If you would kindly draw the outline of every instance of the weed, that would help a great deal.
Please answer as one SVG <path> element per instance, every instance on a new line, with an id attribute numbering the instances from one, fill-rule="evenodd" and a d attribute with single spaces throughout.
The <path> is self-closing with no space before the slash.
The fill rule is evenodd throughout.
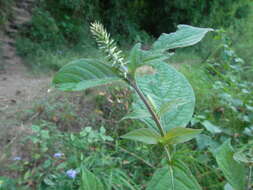
<path id="1" fill-rule="evenodd" d="M 152 144 L 164 149 L 165 155 L 163 168 L 158 168 L 150 182 L 147 185 L 147 189 L 166 189 L 169 185 L 172 190 L 181 186 L 188 169 L 181 160 L 174 159 L 174 149 L 176 145 L 188 141 L 196 136 L 201 130 L 183 128 L 190 120 L 193 110 L 195 98 L 192 90 L 186 79 L 179 74 L 162 61 L 166 59 L 163 54 L 166 50 L 193 45 L 197 43 L 204 37 L 207 32 L 213 30 L 206 28 L 197 28 L 185 25 L 180 25 L 178 31 L 172 34 L 163 34 L 153 45 L 152 49 L 148 51 L 143 51 L 140 44 L 136 44 L 132 49 L 129 55 L 129 59 L 126 60 L 121 50 L 119 50 L 114 41 L 106 31 L 102 25 L 94 22 L 91 26 L 91 31 L 95 38 L 100 48 L 107 55 L 103 63 L 97 60 L 91 59 L 83 59 L 72 62 L 62 68 L 55 76 L 53 82 L 56 87 L 62 90 L 69 91 L 80 91 L 91 87 L 98 86 L 118 81 L 123 82 L 135 91 L 134 100 L 132 106 L 132 112 L 123 118 L 126 119 L 136 119 L 143 122 L 147 128 L 136 129 L 120 137 L 138 141 L 148 144 Z M 151 74 L 138 74 L 138 68 L 145 65 L 151 66 Z M 200 189 L 199 185 L 193 177 L 188 177 L 188 185 L 196 189 Z M 174 86 L 169 85 L 170 80 L 174 80 Z M 169 87 L 165 91 L 163 85 Z M 80 188 L 88 188 L 88 186 L 83 186 Z M 182 171 L 178 166 L 183 167 Z M 188 34 L 188 38 L 183 37 Z M 179 175 L 179 179 L 174 177 Z M 184 92 L 180 90 L 184 88 Z"/>

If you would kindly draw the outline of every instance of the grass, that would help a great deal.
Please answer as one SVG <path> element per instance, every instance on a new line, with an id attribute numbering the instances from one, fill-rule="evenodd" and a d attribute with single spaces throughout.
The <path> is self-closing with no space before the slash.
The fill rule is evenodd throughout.
<path id="1" fill-rule="evenodd" d="M 57 70 L 63 66 L 64 65 L 74 60 L 82 58 L 100 57 L 101 56 L 93 44 L 81 43 L 71 48 L 64 46 L 59 47 L 55 48 L 49 47 L 48 43 L 43 45 L 32 42 L 30 39 L 26 38 L 21 38 L 21 37 L 17 39 L 16 44 L 17 50 L 19 55 L 25 58 L 25 63 L 35 71 L 43 71 Z"/>
<path id="2" fill-rule="evenodd" d="M 253 22 L 252 24 L 253 16 L 253 11 L 252 12 L 251 10 L 249 17 L 248 16 L 247 20 L 239 20 L 237 24 L 234 28 L 232 27 L 229 32 L 229 33 L 233 39 L 233 46 L 238 54 L 240 56 L 243 58 L 248 66 L 248 69 L 245 75 L 252 80 L 253 80 L 252 74 L 253 70 L 253 59 L 252 55 L 253 43 Z M 253 10 L 253 3 L 252 2 L 251 9 L 252 10 Z"/>

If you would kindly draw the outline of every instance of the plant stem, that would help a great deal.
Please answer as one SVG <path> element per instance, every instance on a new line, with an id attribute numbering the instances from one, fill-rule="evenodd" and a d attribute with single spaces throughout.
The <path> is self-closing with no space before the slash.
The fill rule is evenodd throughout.
<path id="1" fill-rule="evenodd" d="M 152 108 L 149 103 L 146 99 L 145 95 L 143 93 L 138 87 L 135 82 L 135 81 L 132 82 L 131 80 L 127 79 L 125 79 L 128 84 L 132 87 L 134 88 L 134 89 L 137 93 L 147 108 L 156 124 L 159 130 L 162 137 L 166 136 L 165 135 L 165 131 L 164 131 L 162 126 L 159 120 L 157 115 Z M 174 174 L 173 169 L 171 165 L 172 160 L 168 147 L 165 145 L 163 145 L 164 150 L 165 149 L 167 160 L 168 160 L 169 170 L 171 176 L 172 190 L 176 189 L 175 188 L 174 181 Z"/>
<path id="2" fill-rule="evenodd" d="M 247 189 L 250 190 L 251 190 L 251 185 L 252 171 L 252 166 L 250 166 L 249 169 L 248 184 L 247 187 L 248 185 Z"/>
<path id="3" fill-rule="evenodd" d="M 130 86 L 134 88 L 134 89 L 137 93 L 147 108 L 156 124 L 159 130 L 162 137 L 165 136 L 165 133 L 161 124 L 156 114 L 146 99 L 146 98 L 142 92 L 138 87 L 135 82 L 130 81 L 132 80 L 127 79 L 127 83 L 131 85 Z"/>
<path id="4" fill-rule="evenodd" d="M 168 161 L 169 163 L 168 162 L 169 168 L 169 169 L 171 176 L 172 190 L 176 189 L 175 188 L 174 181 L 174 174 L 173 169 L 171 165 L 172 159 L 168 148 L 165 144 L 164 147 Z"/>

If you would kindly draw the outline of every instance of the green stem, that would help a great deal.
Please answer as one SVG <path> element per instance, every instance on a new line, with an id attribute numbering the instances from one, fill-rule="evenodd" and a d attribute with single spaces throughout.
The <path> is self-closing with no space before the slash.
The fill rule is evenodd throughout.
<path id="1" fill-rule="evenodd" d="M 171 176 L 172 190 L 176 189 L 175 188 L 174 181 L 174 174 L 172 166 L 172 160 L 168 147 L 164 145 L 164 147 L 169 164 L 168 162 L 169 169 L 169 173 L 170 171 Z"/>
<path id="2" fill-rule="evenodd" d="M 165 133 L 161 124 L 158 118 L 158 117 L 148 102 L 146 98 L 142 92 L 138 87 L 135 82 L 130 81 L 132 80 L 126 79 L 128 84 L 130 84 L 130 86 L 134 88 L 134 89 L 137 93 L 147 108 L 156 124 L 159 130 L 162 137 L 165 136 Z"/>
<path id="3" fill-rule="evenodd" d="M 249 169 L 248 184 L 247 187 L 248 185 L 247 189 L 250 190 L 251 189 L 251 185 L 252 171 L 252 166 L 250 166 Z"/>
<path id="4" fill-rule="evenodd" d="M 147 100 L 145 96 L 142 92 L 138 87 L 135 82 L 130 81 L 132 80 L 126 79 L 125 79 L 126 81 L 130 86 L 134 88 L 134 89 L 137 93 L 147 108 L 156 124 L 159 130 L 162 137 L 166 134 L 158 118 L 157 114 L 156 114 Z M 168 162 L 169 167 L 169 171 L 171 175 L 172 190 L 176 189 L 175 188 L 174 181 L 174 174 L 173 169 L 171 165 L 172 160 L 168 147 L 165 145 L 163 145 L 164 150 L 165 148 L 166 155 Z"/>

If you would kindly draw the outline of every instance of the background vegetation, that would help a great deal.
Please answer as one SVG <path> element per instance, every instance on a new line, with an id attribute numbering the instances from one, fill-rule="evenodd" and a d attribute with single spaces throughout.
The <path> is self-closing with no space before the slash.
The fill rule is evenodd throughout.
<path id="1" fill-rule="evenodd" d="M 17 46 L 20 50 L 20 54 L 27 57 L 36 54 L 45 58 L 44 54 L 55 57 L 55 54 L 60 54 L 67 47 L 69 53 L 69 49 L 74 49 L 74 54 L 78 54 L 76 49 L 83 50 L 83 49 L 90 50 L 90 45 L 95 42 L 90 42 L 90 34 L 88 30 L 90 21 L 97 20 L 102 22 L 115 39 L 127 49 L 131 43 L 140 41 L 148 45 L 151 39 L 165 32 L 170 32 L 175 31 L 176 25 L 180 23 L 189 24 L 198 26 L 219 28 L 224 27 L 228 28 L 236 25 L 244 19 L 248 18 L 250 11 L 249 0 L 240 0 L 242 1 L 228 0 L 224 1 L 220 0 L 213 2 L 207 0 L 203 1 L 194 0 L 188 1 L 172 1 L 160 0 L 155 2 L 139 0 L 131 1 L 124 0 L 120 1 L 113 0 L 105 1 L 73 0 L 75 1 L 63 0 L 58 0 L 54 2 L 47 0 L 36 1 L 36 6 L 33 12 L 32 21 L 24 27 L 17 42 Z M 48 63 L 48 59 L 35 61 L 40 65 L 47 65 L 57 68 L 57 63 L 54 67 L 54 62 Z M 22 47 L 25 43 L 25 48 Z"/>
<path id="2" fill-rule="evenodd" d="M 106 0 L 36 0 L 34 4 L 31 21 L 21 27 L 20 31 L 16 38 L 16 45 L 18 52 L 26 61 L 28 67 L 33 68 L 34 72 L 49 70 L 57 70 L 70 61 L 84 57 L 101 57 L 101 53 L 97 49 L 89 31 L 89 22 L 96 20 L 101 21 L 126 53 L 134 42 L 143 42 L 143 49 L 149 49 L 151 42 L 163 32 L 173 32 L 178 24 L 188 24 L 219 29 L 219 31 L 209 35 L 204 41 L 195 47 L 177 50 L 175 55 L 168 62 L 184 73 L 194 88 L 197 100 L 194 116 L 189 126 L 193 128 L 204 128 L 205 130 L 197 139 L 186 145 L 179 146 L 178 158 L 183 159 L 191 165 L 191 170 L 205 190 L 223 190 L 227 182 L 218 167 L 212 154 L 226 139 L 230 138 L 236 150 L 252 144 L 253 128 L 253 59 L 252 55 L 253 43 L 253 6 L 251 0 L 159 0 L 155 1 L 147 0 Z M 123 115 L 129 111 L 129 107 L 132 100 L 127 90 L 119 87 L 111 88 L 107 87 L 70 95 L 52 91 L 42 98 L 35 100 L 33 104 L 18 112 L 16 121 L 27 124 L 25 135 L 18 138 L 12 147 L 8 146 L 0 157 L 1 166 L 0 189 L 2 183 L 4 189 L 77 189 L 82 183 L 80 169 L 76 179 L 70 179 L 66 174 L 67 170 L 84 167 L 93 171 L 109 189 L 145 189 L 145 185 L 150 179 L 155 167 L 160 167 L 159 149 L 154 149 L 155 153 L 150 154 L 146 145 L 124 140 L 117 138 L 126 132 L 128 128 L 136 128 L 141 124 L 133 122 L 119 122 Z M 0 0 L 0 23 L 1 27 L 11 16 L 10 6 L 15 2 L 11 1 Z M 18 154 L 13 158 L 13 149 L 17 150 Z M 54 153 L 63 153 L 58 158 Z"/>
<path id="3" fill-rule="evenodd" d="M 10 18 L 12 14 L 11 7 L 14 3 L 16 1 L 12 0 L 6 1 L 5 0 L 1 0 L 0 3 L 0 27 L 3 28 L 3 26 L 6 22 L 8 19 L 9 18 Z"/>

